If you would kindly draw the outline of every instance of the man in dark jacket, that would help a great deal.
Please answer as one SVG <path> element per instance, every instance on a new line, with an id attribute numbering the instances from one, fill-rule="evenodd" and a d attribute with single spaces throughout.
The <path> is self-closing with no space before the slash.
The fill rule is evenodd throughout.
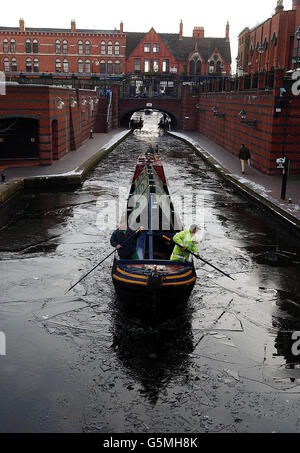
<path id="1" fill-rule="evenodd" d="M 136 251 L 136 241 L 137 235 L 130 240 L 123 246 L 122 245 L 128 238 L 134 234 L 134 231 L 130 230 L 125 223 L 121 223 L 118 229 L 113 232 L 110 242 L 112 246 L 116 248 L 118 252 L 120 259 L 124 260 L 128 260 L 137 258 Z"/>
<path id="2" fill-rule="evenodd" d="M 239 158 L 241 162 L 242 173 L 245 174 L 246 163 L 250 158 L 250 152 L 248 148 L 243 144 L 242 145 L 239 152 Z"/>

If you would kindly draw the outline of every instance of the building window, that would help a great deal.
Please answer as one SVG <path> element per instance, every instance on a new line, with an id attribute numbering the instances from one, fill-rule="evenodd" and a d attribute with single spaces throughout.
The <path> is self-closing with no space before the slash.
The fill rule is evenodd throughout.
<path id="1" fill-rule="evenodd" d="M 10 42 L 10 52 L 12 53 L 16 53 L 16 42 L 13 38 Z"/>
<path id="2" fill-rule="evenodd" d="M 101 44 L 101 55 L 105 55 L 106 53 L 106 45 L 104 41 L 102 41 Z"/>
<path id="3" fill-rule="evenodd" d="M 61 44 L 59 40 L 56 40 L 55 48 L 55 52 L 56 54 L 60 54 L 61 52 Z"/>
<path id="4" fill-rule="evenodd" d="M 134 60 L 134 72 L 140 72 L 141 70 L 141 60 L 137 58 L 135 59 Z"/>
<path id="5" fill-rule="evenodd" d="M 9 72 L 10 70 L 10 66 L 9 59 L 7 58 L 5 58 L 3 64 L 4 70 L 5 72 Z"/>
<path id="6" fill-rule="evenodd" d="M 90 73 L 91 71 L 91 63 L 88 59 L 85 63 L 86 73 Z"/>
<path id="7" fill-rule="evenodd" d="M 105 74 L 106 72 L 106 64 L 104 60 L 100 61 L 100 72 L 101 74 Z"/>
<path id="8" fill-rule="evenodd" d="M 27 39 L 25 45 L 25 49 L 26 53 L 31 53 L 31 43 L 30 39 Z"/>
<path id="9" fill-rule="evenodd" d="M 159 72 L 159 62 L 158 60 L 154 60 L 153 63 L 153 72 Z"/>
<path id="10" fill-rule="evenodd" d="M 222 74 L 222 70 L 224 66 L 220 60 L 219 60 L 216 65 L 216 72 L 219 76 L 220 75 Z"/>
<path id="11" fill-rule="evenodd" d="M 6 38 L 3 42 L 3 51 L 4 53 L 8 53 L 9 52 L 9 48 L 8 41 Z"/>
<path id="12" fill-rule="evenodd" d="M 144 72 L 146 73 L 150 72 L 150 60 L 145 60 L 144 63 Z"/>
<path id="13" fill-rule="evenodd" d="M 189 66 L 189 74 L 195 74 L 195 61 L 193 60 L 191 60 Z"/>
<path id="14" fill-rule="evenodd" d="M 68 43 L 65 39 L 63 42 L 63 54 L 68 54 Z"/>
<path id="15" fill-rule="evenodd" d="M 32 62 L 30 58 L 26 59 L 26 72 L 32 72 Z"/>
<path id="16" fill-rule="evenodd" d="M 55 72 L 60 73 L 61 71 L 61 61 L 58 59 L 56 59 L 55 66 Z"/>
<path id="17" fill-rule="evenodd" d="M 90 55 L 91 51 L 91 45 L 89 41 L 86 41 L 85 46 L 85 53 L 86 55 Z"/>
<path id="18" fill-rule="evenodd" d="M 79 41 L 78 44 L 78 53 L 79 55 L 83 55 L 83 45 L 82 41 Z"/>
<path id="19" fill-rule="evenodd" d="M 38 59 L 34 59 L 33 67 L 34 71 L 35 72 L 39 72 L 39 61 Z"/>
<path id="20" fill-rule="evenodd" d="M 264 44 L 265 45 L 263 45 L 265 50 L 269 49 L 268 48 L 268 42 L 267 37 L 265 37 Z"/>
<path id="21" fill-rule="evenodd" d="M 154 44 L 153 47 L 153 52 L 155 53 L 159 53 L 160 49 L 160 48 L 159 44 Z"/>
<path id="22" fill-rule="evenodd" d="M 196 63 L 196 74 L 201 74 L 202 70 L 202 64 L 200 58 Z"/>
<path id="23" fill-rule="evenodd" d="M 33 53 L 37 54 L 38 52 L 38 41 L 35 39 L 33 42 Z"/>
<path id="24" fill-rule="evenodd" d="M 250 51 L 250 56 L 252 57 L 254 55 L 254 51 L 253 44 L 251 44 Z"/>
<path id="25" fill-rule="evenodd" d="M 215 72 L 215 65 L 214 61 L 211 61 L 209 64 L 209 72 L 210 74 Z"/>
<path id="26" fill-rule="evenodd" d="M 115 63 L 115 69 L 114 73 L 116 74 L 120 74 L 120 63 L 121 62 L 117 61 Z"/>
<path id="27" fill-rule="evenodd" d="M 274 31 L 272 39 L 272 43 L 275 48 L 276 44 L 277 46 L 278 38 L 275 31 Z"/>
<path id="28" fill-rule="evenodd" d="M 112 74 L 113 72 L 113 65 L 112 61 L 108 61 L 107 66 L 107 72 L 108 74 Z"/>
<path id="29" fill-rule="evenodd" d="M 163 60 L 162 68 L 162 72 L 164 73 L 168 73 L 169 71 L 169 60 Z"/>
<path id="30" fill-rule="evenodd" d="M 17 72 L 17 60 L 14 58 L 12 58 L 11 66 L 12 70 L 12 72 Z"/>
<path id="31" fill-rule="evenodd" d="M 82 60 L 78 60 L 78 66 L 77 64 L 78 68 L 78 73 L 83 73 L 83 62 Z"/>
<path id="32" fill-rule="evenodd" d="M 113 49 L 112 42 L 108 42 L 108 55 L 112 55 L 113 53 Z"/>
<path id="33" fill-rule="evenodd" d="M 144 52 L 146 53 L 150 53 L 151 47 L 149 43 L 145 43 L 144 46 Z"/>
<path id="34" fill-rule="evenodd" d="M 69 71 L 69 64 L 68 60 L 64 60 L 63 63 L 63 71 L 64 73 L 68 73 Z"/>
<path id="35" fill-rule="evenodd" d="M 119 42 L 116 42 L 115 45 L 115 55 L 119 55 L 120 53 L 120 47 Z"/>

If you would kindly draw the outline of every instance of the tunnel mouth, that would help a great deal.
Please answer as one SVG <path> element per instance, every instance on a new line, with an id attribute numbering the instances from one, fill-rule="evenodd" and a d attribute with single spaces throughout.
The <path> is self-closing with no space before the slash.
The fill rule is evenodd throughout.
<path id="1" fill-rule="evenodd" d="M 158 112 L 162 114 L 163 115 L 165 114 L 170 120 L 170 129 L 173 130 L 178 128 L 179 122 L 179 121 L 174 114 L 167 110 L 159 108 L 149 107 L 145 106 L 147 107 L 140 107 L 133 109 L 132 109 L 124 114 L 123 115 L 120 120 L 120 127 L 129 128 L 130 128 L 130 121 L 135 113 L 143 113 L 148 114 L 145 112 Z"/>

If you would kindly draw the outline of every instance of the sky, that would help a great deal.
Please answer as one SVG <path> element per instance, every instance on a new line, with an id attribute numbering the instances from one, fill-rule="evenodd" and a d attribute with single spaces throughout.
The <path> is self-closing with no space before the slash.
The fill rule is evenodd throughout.
<path id="1" fill-rule="evenodd" d="M 275 11 L 277 0 L 252 0 L 248 1 L 240 0 L 164 0 L 152 0 L 144 1 L 130 0 L 126 1 L 122 0 L 104 1 L 89 0 L 83 9 L 84 3 L 65 0 L 54 0 L 44 3 L 33 0 L 14 0 L 9 7 L 9 1 L 1 8 L 0 21 L 0 26 L 18 26 L 20 16 L 24 18 L 26 26 L 31 27 L 69 28 L 71 19 L 75 19 L 78 28 L 110 29 L 119 28 L 120 20 L 124 22 L 124 31 L 130 31 L 147 32 L 153 26 L 157 32 L 172 33 L 178 33 L 180 20 L 182 19 L 184 36 L 192 36 L 193 26 L 205 26 L 205 37 L 224 37 L 227 19 L 231 24 L 230 35 L 232 52 L 233 68 L 234 68 L 237 51 L 238 34 L 247 26 L 252 27 L 270 17 Z M 284 0 L 285 9 L 292 9 L 292 0 Z"/>

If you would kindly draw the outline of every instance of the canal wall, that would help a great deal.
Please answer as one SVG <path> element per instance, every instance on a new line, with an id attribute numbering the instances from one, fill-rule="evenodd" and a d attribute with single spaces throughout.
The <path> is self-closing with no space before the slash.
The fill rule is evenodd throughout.
<path id="1" fill-rule="evenodd" d="M 50 191 L 56 191 L 56 192 L 76 189 L 82 184 L 91 171 L 106 157 L 123 141 L 133 132 L 130 130 L 120 138 L 116 137 L 116 141 L 112 140 L 103 148 L 86 160 L 82 160 L 75 169 L 66 169 L 65 173 L 53 175 L 50 174 L 46 175 L 15 178 L 7 182 L 0 185 L 0 227 L 7 223 L 14 212 L 12 212 L 15 206 L 16 198 L 18 198 L 23 194 L 24 190 L 28 190 L 37 192 Z M 38 171 L 39 167 L 35 167 Z"/>
<path id="2" fill-rule="evenodd" d="M 275 221 L 282 225 L 285 228 L 287 228 L 300 239 L 300 221 L 291 214 L 279 206 L 263 196 L 253 189 L 247 186 L 240 181 L 217 161 L 206 153 L 194 145 L 192 138 L 190 141 L 187 136 L 183 137 L 168 132 L 169 135 L 181 140 L 193 148 L 196 154 L 215 171 L 215 173 L 228 183 L 238 193 L 248 200 L 252 204 L 264 212 L 273 217 Z"/>

